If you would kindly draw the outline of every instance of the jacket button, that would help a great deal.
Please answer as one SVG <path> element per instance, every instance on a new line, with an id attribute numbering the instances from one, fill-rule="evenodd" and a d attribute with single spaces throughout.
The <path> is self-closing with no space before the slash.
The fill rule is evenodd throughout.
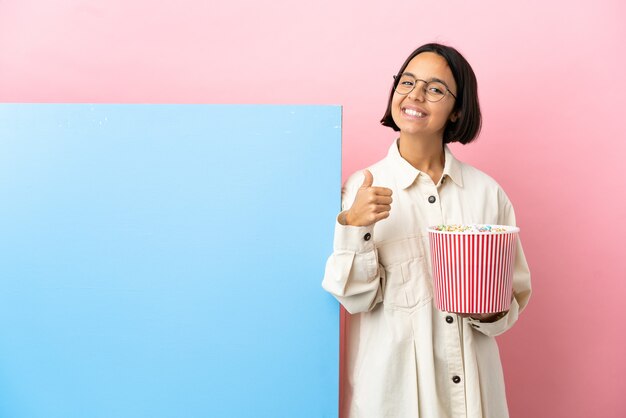
<path id="1" fill-rule="evenodd" d="M 434 204 L 436 200 L 435 196 L 429 196 L 428 198 L 428 202 L 432 204 L 433 202 Z"/>
<path id="2" fill-rule="evenodd" d="M 370 233 L 366 233 L 363 238 L 365 241 L 369 241 L 371 239 L 371 235 Z"/>
<path id="3" fill-rule="evenodd" d="M 461 379 L 459 376 L 453 376 L 452 381 L 456 384 L 460 383 Z"/>
<path id="4" fill-rule="evenodd" d="M 452 316 L 446 316 L 446 318 L 445 318 L 447 323 L 452 324 L 453 322 L 454 321 Z"/>

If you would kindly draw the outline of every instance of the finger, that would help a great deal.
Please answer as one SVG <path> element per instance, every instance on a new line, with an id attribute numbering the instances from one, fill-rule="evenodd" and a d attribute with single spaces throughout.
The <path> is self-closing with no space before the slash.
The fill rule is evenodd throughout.
<path id="1" fill-rule="evenodd" d="M 375 210 L 377 213 L 388 212 L 391 210 L 391 206 L 389 205 L 382 205 L 379 204 L 378 206 L 377 204 Z"/>
<path id="2" fill-rule="evenodd" d="M 391 197 L 387 196 L 376 196 L 372 199 L 372 203 L 379 204 L 389 205 L 391 204 L 393 200 Z"/>
<path id="3" fill-rule="evenodd" d="M 390 213 L 389 211 L 385 211 L 385 212 L 378 213 L 375 217 L 375 222 L 377 222 L 383 219 L 384 219 L 388 218 Z"/>
<path id="4" fill-rule="evenodd" d="M 364 196 L 366 202 L 370 204 L 387 204 L 385 205 L 391 204 L 393 200 L 390 196 L 384 196 L 378 195 L 371 193 L 369 193 Z"/>
<path id="5" fill-rule="evenodd" d="M 364 178 L 364 179 L 363 183 L 361 187 L 371 187 L 373 183 L 373 176 L 370 171 L 366 169 L 367 170 L 363 170 Z"/>
<path id="6" fill-rule="evenodd" d="M 392 194 L 392 190 L 388 188 L 382 187 L 372 187 L 373 192 L 378 195 L 387 196 L 391 196 Z"/>

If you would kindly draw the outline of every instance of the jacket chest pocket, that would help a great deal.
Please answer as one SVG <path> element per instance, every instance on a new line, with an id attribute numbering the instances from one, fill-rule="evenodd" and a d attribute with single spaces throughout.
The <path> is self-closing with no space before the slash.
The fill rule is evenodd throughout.
<path id="1" fill-rule="evenodd" d="M 384 242 L 377 246 L 378 250 L 379 260 L 386 272 L 386 281 L 383 293 L 383 304 L 389 308 L 410 309 L 428 302 L 432 299 L 432 285 L 430 277 L 427 258 L 429 255 L 426 251 L 423 237 L 419 236 L 391 242 Z"/>

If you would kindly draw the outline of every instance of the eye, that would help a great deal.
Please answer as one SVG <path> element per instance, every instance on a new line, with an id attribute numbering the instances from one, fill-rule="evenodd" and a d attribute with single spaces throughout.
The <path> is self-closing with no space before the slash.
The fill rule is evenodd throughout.
<path id="1" fill-rule="evenodd" d="M 430 93 L 437 95 L 442 95 L 444 94 L 446 90 L 445 86 L 440 83 L 436 82 L 432 82 L 427 84 L 427 91 Z"/>

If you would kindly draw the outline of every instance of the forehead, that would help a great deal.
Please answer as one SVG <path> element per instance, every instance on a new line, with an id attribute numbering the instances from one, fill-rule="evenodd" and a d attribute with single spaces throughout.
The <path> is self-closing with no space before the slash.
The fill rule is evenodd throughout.
<path id="1" fill-rule="evenodd" d="M 403 72 L 410 72 L 420 79 L 429 80 L 433 78 L 437 78 L 445 81 L 449 88 L 456 87 L 455 81 L 451 71 L 445 59 L 441 56 L 432 52 L 423 52 L 414 57 L 409 63 Z"/>

